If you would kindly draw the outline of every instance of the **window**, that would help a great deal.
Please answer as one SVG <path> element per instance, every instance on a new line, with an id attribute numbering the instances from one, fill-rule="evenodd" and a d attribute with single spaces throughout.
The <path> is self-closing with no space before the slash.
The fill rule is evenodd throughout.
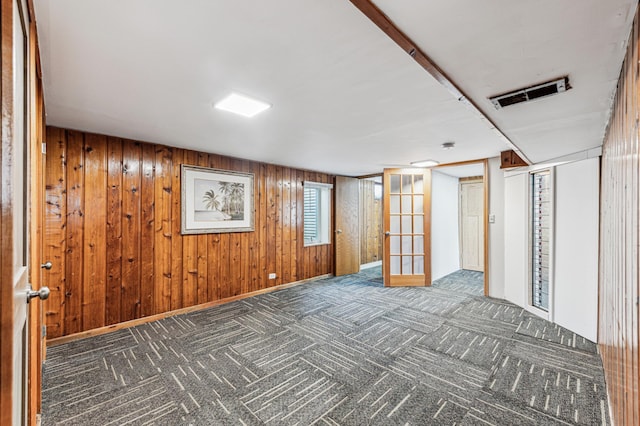
<path id="1" fill-rule="evenodd" d="M 330 244 L 329 230 L 330 226 L 330 202 L 332 185 L 306 181 L 304 184 L 304 216 L 303 220 L 304 226 L 304 246 L 324 244 Z"/>
<path id="2" fill-rule="evenodd" d="M 552 213 L 551 202 L 552 198 L 551 189 L 551 174 L 549 170 L 532 173 L 530 178 L 531 192 L 531 232 L 530 236 L 531 246 L 531 298 L 530 303 L 535 307 L 549 312 L 550 276 L 550 238 Z"/>

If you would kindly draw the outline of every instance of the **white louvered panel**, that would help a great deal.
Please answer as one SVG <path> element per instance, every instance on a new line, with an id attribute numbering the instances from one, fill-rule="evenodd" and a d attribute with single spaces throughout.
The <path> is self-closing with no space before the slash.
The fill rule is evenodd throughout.
<path id="1" fill-rule="evenodd" d="M 532 196 L 531 204 L 532 210 L 532 233 L 531 237 L 532 245 L 532 257 L 531 261 L 532 269 L 531 280 L 532 278 L 532 305 L 548 312 L 549 306 L 549 268 L 550 226 L 551 221 L 550 208 L 551 204 L 550 183 L 550 171 L 542 171 L 531 174 Z"/>

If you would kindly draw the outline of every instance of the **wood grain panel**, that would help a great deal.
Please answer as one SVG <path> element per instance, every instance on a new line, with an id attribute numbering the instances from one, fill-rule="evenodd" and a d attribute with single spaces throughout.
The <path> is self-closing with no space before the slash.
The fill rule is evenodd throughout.
<path id="1" fill-rule="evenodd" d="M 360 272 L 360 266 L 359 196 L 359 186 L 360 184 L 358 179 L 339 176 L 336 179 L 335 191 L 336 217 L 336 233 L 335 237 L 336 259 L 335 275 L 338 276 Z"/>
<path id="2" fill-rule="evenodd" d="M 65 324 L 64 329 L 70 333 L 74 333 L 82 330 L 82 324 L 83 256 L 84 249 L 83 245 L 84 235 L 84 154 L 84 142 L 82 133 L 69 130 L 67 134 L 67 146 L 68 158 L 73 160 L 67 163 L 67 210 L 66 241 L 67 245 L 65 267 L 66 280 L 65 299 Z"/>
<path id="3" fill-rule="evenodd" d="M 640 162 L 638 117 L 640 113 L 638 94 L 640 73 L 638 69 L 639 29 L 639 16 L 637 11 L 627 49 L 627 54 L 622 69 L 612 113 L 603 148 L 601 167 L 599 297 L 599 329 L 598 338 L 604 366 L 613 422 L 622 425 L 640 424 L 640 355 L 638 350 L 640 333 L 638 307 L 640 288 L 639 268 L 640 256 L 638 249 L 640 241 L 639 196 Z"/>
<path id="4" fill-rule="evenodd" d="M 183 263 L 183 242 L 180 235 L 181 229 L 180 219 L 181 215 L 180 207 L 181 203 L 180 196 L 180 184 L 181 174 L 180 165 L 184 163 L 184 150 L 180 149 L 174 149 L 172 159 L 171 180 L 173 195 L 171 201 L 172 244 L 171 255 L 171 310 L 179 309 L 183 307 L 183 293 L 182 289 Z"/>
<path id="5" fill-rule="evenodd" d="M 208 234 L 197 235 L 197 303 L 200 304 L 207 302 L 209 300 L 208 293 L 208 267 L 207 263 L 208 255 Z M 198 153 L 198 157 L 197 166 L 208 167 L 209 161 L 208 155 L 204 153 Z"/>
<path id="6" fill-rule="evenodd" d="M 46 199 L 45 216 L 44 258 L 52 262 L 53 267 L 46 275 L 44 282 L 51 289 L 50 297 L 43 304 L 45 320 L 48 334 L 52 337 L 62 336 L 64 332 L 64 308 L 66 284 L 66 210 L 66 194 L 67 190 L 66 173 L 66 133 L 64 129 L 47 128 L 46 147 L 47 153 L 45 175 L 45 195 Z"/>
<path id="7" fill-rule="evenodd" d="M 266 269 L 267 281 L 266 286 L 271 287 L 275 284 L 275 280 L 267 278 L 268 274 L 275 273 L 277 264 L 276 259 L 276 239 L 277 235 L 276 231 L 277 221 L 277 167 L 272 164 L 267 165 L 266 184 L 267 209 L 266 212 L 267 230 L 266 241 L 266 252 L 267 258 Z"/>
<path id="8" fill-rule="evenodd" d="M 331 183 L 334 176 L 324 174 L 152 144 L 49 127 L 47 131 L 47 201 L 45 247 L 55 265 L 47 282 L 55 292 L 47 303 L 47 322 L 52 337 L 63 336 L 125 321 L 239 296 L 271 287 L 331 273 L 333 266 L 333 245 L 303 247 L 303 180 L 306 175 L 310 180 Z M 193 235 L 180 235 L 180 184 L 182 163 L 254 173 L 254 232 Z M 268 273 L 277 273 L 277 280 L 268 280 Z M 70 288 L 71 296 L 65 302 L 65 294 Z M 62 269 L 57 275 L 55 270 L 59 264 Z"/>
<path id="9" fill-rule="evenodd" d="M 92 200 L 85 205 L 83 271 L 82 326 L 84 330 L 105 326 L 106 298 L 106 247 L 107 167 L 106 163 L 107 155 L 106 136 L 85 134 L 84 163 L 85 198 Z"/>
<path id="10" fill-rule="evenodd" d="M 140 281 L 140 316 L 145 317 L 155 313 L 154 289 L 154 284 L 155 272 L 154 268 L 155 248 L 155 204 L 154 200 L 155 190 L 154 178 L 155 156 L 155 147 L 150 144 L 142 144 L 140 195 L 140 272 L 141 276 Z"/>
<path id="11" fill-rule="evenodd" d="M 260 164 L 260 176 L 262 178 L 257 181 L 259 198 L 259 228 L 255 228 L 259 231 L 258 237 L 259 265 L 258 285 L 259 289 L 263 289 L 267 287 L 266 281 L 267 277 L 267 269 L 268 265 L 267 260 L 267 225 L 269 221 L 267 214 L 267 204 L 268 200 L 267 191 L 267 164 Z"/>
<path id="12" fill-rule="evenodd" d="M 382 200 L 375 197 L 375 192 L 376 182 L 362 179 L 360 182 L 360 238 L 361 262 L 364 264 L 382 260 Z"/>
<path id="13" fill-rule="evenodd" d="M 183 262 L 185 267 L 183 270 L 183 282 L 182 286 L 183 296 L 183 306 L 191 306 L 197 303 L 197 278 L 198 274 L 197 249 L 197 235 L 184 235 L 182 239 L 183 245 Z M 186 151 L 184 160 L 186 165 L 197 165 L 197 153 L 193 151 Z"/>
<path id="14" fill-rule="evenodd" d="M 171 311 L 171 271 L 172 259 L 171 255 L 172 247 L 172 181 L 171 177 L 172 169 L 172 151 L 163 146 L 155 147 L 154 192 L 154 198 L 156 217 L 154 222 L 155 226 L 154 275 L 154 314 Z"/>
<path id="15" fill-rule="evenodd" d="M 123 147 L 121 138 L 107 137 L 108 148 L 107 181 L 107 219 L 106 227 L 107 265 L 106 298 L 105 306 L 106 308 L 105 321 L 107 325 L 115 324 L 120 322 L 122 267 L 122 189 L 123 167 Z"/>
<path id="16" fill-rule="evenodd" d="M 141 211 L 140 189 L 141 185 L 141 144 L 124 139 L 123 144 L 122 193 L 122 210 L 123 214 L 122 227 L 122 269 L 121 308 L 120 321 L 126 321 L 140 317 L 141 261 L 140 257 L 141 243 L 140 223 Z"/>

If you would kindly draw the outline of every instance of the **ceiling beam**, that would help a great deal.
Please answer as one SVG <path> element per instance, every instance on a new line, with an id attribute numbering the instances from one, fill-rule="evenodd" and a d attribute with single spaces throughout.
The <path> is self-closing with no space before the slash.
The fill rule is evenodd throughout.
<path id="1" fill-rule="evenodd" d="M 377 26 L 393 41 L 407 53 L 441 85 L 451 93 L 458 101 L 462 102 L 482 121 L 491 129 L 521 157 L 525 161 L 529 164 L 533 164 L 524 154 L 499 128 L 478 106 L 474 101 L 467 97 L 465 93 L 455 84 L 437 64 L 433 61 L 404 33 L 374 4 L 369 0 L 348 0 Z"/>

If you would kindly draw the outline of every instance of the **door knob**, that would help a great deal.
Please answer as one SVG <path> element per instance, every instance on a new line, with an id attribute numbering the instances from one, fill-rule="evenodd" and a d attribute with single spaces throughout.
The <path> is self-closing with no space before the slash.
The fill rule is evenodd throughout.
<path id="1" fill-rule="evenodd" d="M 390 236 L 391 232 L 390 234 L 390 231 L 386 231 L 385 234 L 385 236 Z"/>
<path id="2" fill-rule="evenodd" d="M 338 234 L 341 234 L 342 232 L 342 230 L 341 229 L 337 229 L 335 232 Z"/>
<path id="3" fill-rule="evenodd" d="M 41 290 L 35 291 L 29 286 L 29 289 L 26 291 L 27 303 L 29 303 L 31 299 L 37 297 L 41 300 L 45 300 L 49 297 L 50 293 L 50 289 L 48 287 L 44 286 L 39 289 Z"/>
<path id="4" fill-rule="evenodd" d="M 46 261 L 48 262 L 41 264 L 41 268 L 48 270 L 52 269 L 52 263 L 50 261 Z"/>

